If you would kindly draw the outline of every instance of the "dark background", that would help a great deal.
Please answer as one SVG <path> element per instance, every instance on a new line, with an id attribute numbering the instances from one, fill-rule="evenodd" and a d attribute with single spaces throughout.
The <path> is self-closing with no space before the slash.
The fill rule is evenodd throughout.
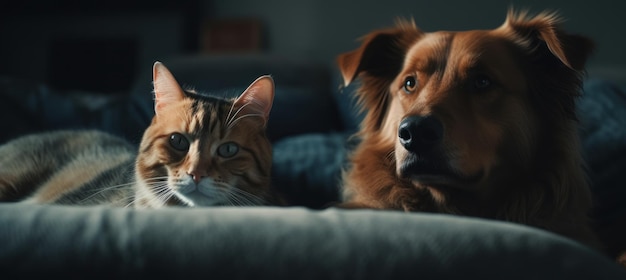
<path id="1" fill-rule="evenodd" d="M 497 0 L 467 1 L 463 0 L 441 1 L 391 0 L 385 1 L 363 0 L 336 1 L 326 0 L 268 0 L 262 1 L 250 0 L 228 1 L 190 0 L 177 1 L 153 0 L 130 1 L 126 0 L 92 1 L 60 0 L 4 1 L 0 5 L 0 75 L 31 79 L 61 89 L 76 89 L 115 93 L 124 92 L 131 88 L 138 75 L 148 73 L 154 61 L 181 55 L 191 55 L 205 53 L 200 43 L 207 21 L 223 19 L 257 20 L 262 26 L 261 38 L 262 46 L 257 52 L 310 59 L 333 66 L 335 55 L 358 47 L 357 39 L 373 29 L 391 26 L 396 17 L 412 17 L 424 31 L 446 30 L 489 29 L 501 25 L 509 7 L 528 8 L 535 13 L 547 9 L 559 11 L 567 20 L 564 25 L 569 30 L 591 36 L 598 44 L 597 52 L 589 64 L 589 72 L 623 82 L 626 73 L 623 69 L 626 64 L 626 37 L 622 35 L 626 22 L 623 14 L 626 9 L 626 3 L 609 0 L 584 1 L 552 0 L 503 1 Z"/>

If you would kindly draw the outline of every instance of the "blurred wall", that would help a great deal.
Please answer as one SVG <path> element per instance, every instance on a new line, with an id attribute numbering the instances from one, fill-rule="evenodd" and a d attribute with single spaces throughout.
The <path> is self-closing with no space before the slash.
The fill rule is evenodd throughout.
<path id="1" fill-rule="evenodd" d="M 212 16 L 217 18 L 258 17 L 265 22 L 269 37 L 267 44 L 269 52 L 290 56 L 305 56 L 332 63 L 337 54 L 358 47 L 356 39 L 373 29 L 390 26 L 396 17 L 413 17 L 419 27 L 425 31 L 448 30 L 489 29 L 497 27 L 504 21 L 506 13 L 510 5 L 538 12 L 545 9 L 556 10 L 567 20 L 563 25 L 568 31 L 587 35 L 596 41 L 598 47 L 589 64 L 591 72 L 610 72 L 614 75 L 626 76 L 620 68 L 626 68 L 626 37 L 623 30 L 626 26 L 626 1 L 602 0 L 589 1 L 577 0 L 532 0 L 516 1 L 480 0 L 469 1 L 465 0 L 387 0 L 383 1 L 371 0 L 294 0 L 243 0 L 241 1 L 215 1 L 210 7 Z"/>
<path id="2" fill-rule="evenodd" d="M 0 3 L 0 75 L 33 79 L 58 87 L 115 92 L 127 90 L 137 77 L 131 73 L 149 73 L 152 62 L 174 56 L 200 53 L 202 49 L 198 42 L 205 20 L 247 18 L 258 18 L 264 25 L 266 39 L 264 51 L 289 57 L 308 58 L 333 66 L 337 54 L 359 47 L 358 38 L 374 29 L 391 26 L 397 17 L 413 17 L 420 28 L 426 31 L 447 30 L 490 29 L 501 25 L 510 5 L 538 12 L 547 9 L 559 11 L 566 20 L 565 29 L 592 37 L 599 47 L 589 63 L 590 74 L 596 74 L 626 82 L 626 39 L 622 30 L 626 25 L 626 1 L 602 0 L 589 1 L 575 0 L 388 0 L 209 0 L 135 0 L 80 1 L 70 0 L 34 0 L 24 1 L 10 0 Z M 105 89 L 103 80 L 111 87 Z"/>
<path id="3" fill-rule="evenodd" d="M 183 53 L 196 53 L 199 22 L 205 11 L 204 5 L 212 2 L 208 0 L 185 0 L 181 1 L 161 0 L 108 0 L 104 1 L 48 0 L 4 0 L 0 4 L 0 77 L 21 78 L 43 83 L 59 89 L 69 89 L 88 90 L 112 93 L 125 93 L 135 80 L 138 73 L 148 72 L 153 62 L 166 57 Z"/>

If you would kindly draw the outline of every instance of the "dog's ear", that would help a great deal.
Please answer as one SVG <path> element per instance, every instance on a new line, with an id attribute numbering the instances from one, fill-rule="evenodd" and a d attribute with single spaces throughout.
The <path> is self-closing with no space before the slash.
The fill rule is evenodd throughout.
<path id="1" fill-rule="evenodd" d="M 337 62 L 340 70 L 343 77 L 345 86 L 349 85 L 361 72 L 366 72 L 371 76 L 383 78 L 394 78 L 401 70 L 407 48 L 423 34 L 415 25 L 414 21 L 398 20 L 395 28 L 375 31 L 367 35 L 362 38 L 362 44 L 358 49 L 338 55 Z"/>
<path id="2" fill-rule="evenodd" d="M 578 71 L 582 71 L 588 58 L 592 53 L 594 46 L 593 42 L 589 39 L 582 36 L 565 33 L 559 26 L 561 20 L 556 13 L 542 13 L 534 17 L 529 17 L 526 11 L 518 13 L 510 9 L 503 28 L 507 28 L 511 30 L 517 38 L 517 42 L 522 44 L 528 49 L 535 49 L 538 43 L 545 43 L 547 49 L 565 65 L 574 70 Z"/>

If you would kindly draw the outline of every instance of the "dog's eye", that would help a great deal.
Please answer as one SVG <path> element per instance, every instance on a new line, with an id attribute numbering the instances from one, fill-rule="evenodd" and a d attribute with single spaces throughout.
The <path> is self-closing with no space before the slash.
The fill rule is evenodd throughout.
<path id="1" fill-rule="evenodd" d="M 169 144 L 175 149 L 179 151 L 187 151 L 189 148 L 190 143 L 186 137 L 179 133 L 174 133 L 170 135 L 169 140 Z"/>
<path id="2" fill-rule="evenodd" d="M 492 85 L 492 82 L 490 78 L 484 75 L 479 75 L 474 79 L 473 84 L 474 89 L 480 90 L 484 90 L 488 88 Z"/>
<path id="3" fill-rule="evenodd" d="M 406 94 L 410 94 L 416 89 L 417 85 L 417 81 L 415 77 L 413 76 L 409 76 L 405 78 L 403 86 L 403 89 Z"/>

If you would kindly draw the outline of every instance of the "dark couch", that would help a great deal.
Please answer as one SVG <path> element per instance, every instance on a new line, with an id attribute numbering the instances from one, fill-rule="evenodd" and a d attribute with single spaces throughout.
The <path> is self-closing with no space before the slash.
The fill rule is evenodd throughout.
<path id="1" fill-rule="evenodd" d="M 32 276 L 119 277 L 182 277 L 193 274 L 209 278 L 340 279 L 453 278 L 510 279 L 626 279 L 626 270 L 617 266 L 609 259 L 567 239 L 539 230 L 509 223 L 445 215 L 359 210 L 317 210 L 339 199 L 338 181 L 348 153 L 356 140 L 349 137 L 357 129 L 360 118 L 351 95 L 354 88 L 340 88 L 339 75 L 326 65 L 309 61 L 257 55 L 212 57 L 204 56 L 181 57 L 163 61 L 181 84 L 201 90 L 232 96 L 237 94 L 259 75 L 272 74 L 276 84 L 276 95 L 267 132 L 274 146 L 273 183 L 296 204 L 287 208 L 266 207 L 139 210 L 0 203 L 0 239 L 6 245 L 0 246 L 0 267 L 3 275 L 28 277 Z M 0 79 L 0 143 L 27 132 L 73 128 L 97 128 L 119 135 L 137 144 L 152 115 L 151 65 L 146 65 L 130 94 L 113 96 L 77 91 L 58 91 L 41 84 L 5 77 Z M 626 224 L 626 187 L 620 175 L 626 168 L 626 96 L 623 89 L 607 81 L 591 79 L 586 82 L 584 96 L 579 104 L 582 138 L 597 206 L 593 214 L 600 229 L 621 223 Z"/>

